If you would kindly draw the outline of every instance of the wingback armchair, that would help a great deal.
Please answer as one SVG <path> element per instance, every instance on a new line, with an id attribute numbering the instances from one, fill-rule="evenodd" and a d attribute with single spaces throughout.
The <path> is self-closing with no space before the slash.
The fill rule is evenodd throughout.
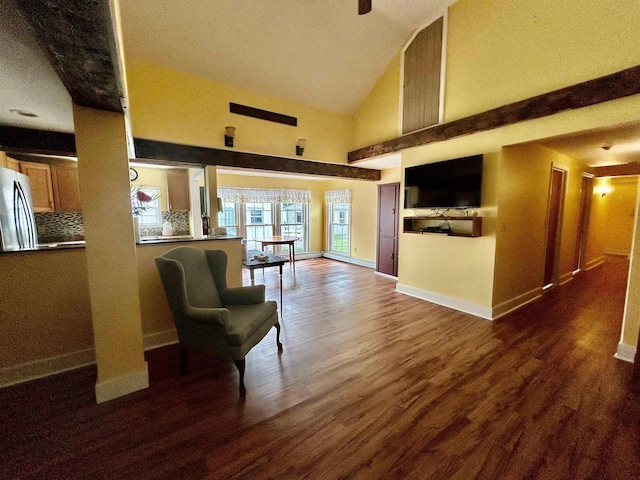
<path id="1" fill-rule="evenodd" d="M 277 329 L 276 342 L 278 350 L 282 350 L 280 339 L 280 325 L 278 320 L 277 305 L 275 301 L 265 301 L 265 285 L 229 288 L 226 281 L 227 253 L 220 250 L 205 250 L 193 247 L 177 247 L 155 259 L 177 331 L 181 355 L 180 368 L 182 375 L 186 372 L 189 350 L 193 349 L 232 358 L 239 372 L 240 380 L 239 384 L 241 396 L 247 393 L 244 384 L 245 357 L 252 347 L 262 340 L 273 326 Z"/>

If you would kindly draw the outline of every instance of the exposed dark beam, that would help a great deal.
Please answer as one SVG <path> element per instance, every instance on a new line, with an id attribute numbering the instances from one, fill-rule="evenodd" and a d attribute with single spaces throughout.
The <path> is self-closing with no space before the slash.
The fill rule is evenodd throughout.
<path id="1" fill-rule="evenodd" d="M 169 143 L 137 138 L 134 141 L 136 157 L 163 160 L 172 162 L 195 163 L 203 165 L 210 165 L 245 168 L 288 173 L 347 178 L 374 181 L 380 181 L 380 171 L 344 165 L 287 158 L 225 150 Z"/>
<path id="2" fill-rule="evenodd" d="M 117 60 L 117 53 L 108 0 L 18 0 L 18 7 L 23 17 L 44 50 L 50 62 L 77 105 L 116 112 L 124 112 L 121 103 L 122 91 L 122 80 Z"/>
<path id="3" fill-rule="evenodd" d="M 25 128 L 6 126 L 0 126 L 0 149 L 6 151 L 65 156 L 76 156 L 75 135 L 71 133 L 38 130 Z"/>
<path id="4" fill-rule="evenodd" d="M 622 71 L 507 105 L 495 109 L 412 133 L 390 140 L 349 152 L 348 157 L 349 163 L 410 148 L 450 139 L 464 135 L 471 134 L 550 115 L 566 110 L 580 108 L 640 93 L 640 65 Z"/>
<path id="5" fill-rule="evenodd" d="M 169 143 L 137 138 L 134 141 L 137 160 L 143 163 L 172 165 L 176 166 L 215 165 L 300 174 L 325 176 L 376 181 L 380 181 L 380 171 L 344 165 L 262 155 Z M 69 133 L 46 131 L 15 127 L 0 126 L 0 150 L 14 152 L 63 156 L 76 156 L 75 136 Z"/>
<path id="6" fill-rule="evenodd" d="M 617 165 L 598 167 L 593 167 L 590 169 L 596 177 L 617 176 L 640 175 L 640 162 L 632 162 L 630 163 Z"/>
<path id="7" fill-rule="evenodd" d="M 297 118 L 290 116 L 278 113 L 230 102 L 230 113 L 238 114 L 255 118 L 274 122 L 292 126 L 297 126 Z"/>

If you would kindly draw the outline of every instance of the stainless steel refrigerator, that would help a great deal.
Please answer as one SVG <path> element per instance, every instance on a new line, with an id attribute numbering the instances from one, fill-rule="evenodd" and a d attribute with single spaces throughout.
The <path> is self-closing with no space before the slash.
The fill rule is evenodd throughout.
<path id="1" fill-rule="evenodd" d="M 11 251 L 37 248 L 37 233 L 28 176 L 0 166 L 0 251 Z"/>

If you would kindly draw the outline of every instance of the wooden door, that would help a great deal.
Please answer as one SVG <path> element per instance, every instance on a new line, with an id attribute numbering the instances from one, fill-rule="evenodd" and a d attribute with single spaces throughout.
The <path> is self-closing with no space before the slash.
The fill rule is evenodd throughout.
<path id="1" fill-rule="evenodd" d="M 565 171 L 553 167 L 551 178 L 549 196 L 549 204 L 547 220 L 546 250 L 545 259 L 544 279 L 543 286 L 552 286 L 557 279 L 557 262 L 560 240 L 561 225 L 560 222 L 562 214 L 563 194 Z"/>
<path id="2" fill-rule="evenodd" d="M 588 227 L 591 205 L 591 201 L 593 190 L 593 176 L 584 175 L 582 179 L 580 204 L 579 223 L 574 259 L 574 271 L 579 271 L 584 269 Z"/>
<path id="3" fill-rule="evenodd" d="M 398 232 L 400 183 L 378 185 L 378 225 L 377 260 L 376 270 L 381 273 L 397 276 L 398 272 Z"/>
<path id="4" fill-rule="evenodd" d="M 51 170 L 50 165 L 31 162 L 20 161 L 20 171 L 29 177 L 29 181 L 33 205 L 34 212 L 53 212 L 54 208 L 53 189 L 51 175 Z"/>

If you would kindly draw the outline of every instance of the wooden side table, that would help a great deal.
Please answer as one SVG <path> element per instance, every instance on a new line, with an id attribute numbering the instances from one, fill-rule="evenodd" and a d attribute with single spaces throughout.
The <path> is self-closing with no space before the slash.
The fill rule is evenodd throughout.
<path id="1" fill-rule="evenodd" d="M 264 249 L 265 246 L 274 245 L 289 245 L 289 260 L 293 267 L 293 271 L 295 275 L 295 248 L 294 246 L 295 242 L 299 240 L 299 237 L 289 236 L 276 236 L 272 237 L 258 239 L 253 240 L 261 244 L 261 249 Z"/>
<path id="2" fill-rule="evenodd" d="M 247 253 L 247 259 L 241 262 L 245 268 L 249 269 L 250 275 L 251 285 L 255 285 L 254 270 L 258 268 L 264 268 L 277 266 L 279 267 L 280 283 L 280 308 L 282 316 L 283 293 L 282 280 L 283 271 L 282 267 L 288 260 L 284 257 L 269 254 L 265 254 L 268 256 L 268 260 L 258 260 L 254 259 L 254 255 L 262 253 L 256 250 L 249 250 Z"/>

